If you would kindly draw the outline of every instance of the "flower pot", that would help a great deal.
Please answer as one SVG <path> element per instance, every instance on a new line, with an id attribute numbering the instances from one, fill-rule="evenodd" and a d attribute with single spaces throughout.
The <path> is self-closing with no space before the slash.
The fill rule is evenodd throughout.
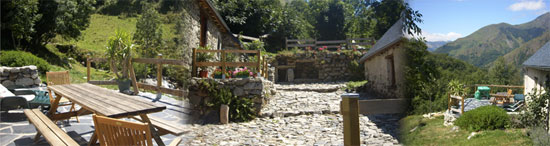
<path id="1" fill-rule="evenodd" d="M 119 92 L 122 92 L 130 89 L 131 84 L 131 80 L 127 79 L 120 79 L 122 80 L 117 80 L 118 88 L 119 88 Z"/>
<path id="2" fill-rule="evenodd" d="M 202 78 L 207 78 L 208 76 L 208 71 L 206 70 L 203 70 L 199 71 L 199 76 Z"/>
<path id="3" fill-rule="evenodd" d="M 218 79 L 222 79 L 223 77 L 223 75 L 214 75 L 214 78 Z"/>

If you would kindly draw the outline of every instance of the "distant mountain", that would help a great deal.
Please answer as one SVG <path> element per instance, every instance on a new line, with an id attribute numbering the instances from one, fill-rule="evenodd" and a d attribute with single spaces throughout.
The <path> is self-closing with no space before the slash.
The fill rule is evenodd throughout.
<path id="1" fill-rule="evenodd" d="M 438 48 L 450 42 L 451 41 L 427 41 L 426 43 L 428 51 L 432 52 L 436 50 Z"/>
<path id="2" fill-rule="evenodd" d="M 494 24 L 486 26 L 467 36 L 446 44 L 435 51 L 437 53 L 446 53 L 455 58 L 457 58 L 480 67 L 487 66 L 490 64 L 500 56 L 505 56 L 508 61 L 512 61 L 516 64 L 520 64 L 548 41 L 548 36 L 550 32 L 550 11 L 530 22 L 517 25 L 512 25 L 504 23 Z"/>

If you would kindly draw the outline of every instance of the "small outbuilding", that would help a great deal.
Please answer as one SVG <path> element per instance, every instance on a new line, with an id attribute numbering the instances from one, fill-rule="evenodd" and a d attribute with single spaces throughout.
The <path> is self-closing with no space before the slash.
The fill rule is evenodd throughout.
<path id="1" fill-rule="evenodd" d="M 533 92 L 535 88 L 538 91 L 544 91 L 545 87 L 550 83 L 550 42 L 548 42 L 528 59 L 523 63 L 524 79 L 524 93 L 527 94 Z M 529 97 L 527 97 L 527 101 L 530 101 Z"/>
<path id="2" fill-rule="evenodd" d="M 394 24 L 393 24 L 366 54 L 361 57 L 360 62 L 364 64 L 365 79 L 369 81 L 371 91 L 385 98 L 405 98 L 406 86 L 405 79 L 406 53 L 405 55 L 406 49 L 404 45 L 408 39 L 403 30 L 403 19 L 401 19 Z"/>

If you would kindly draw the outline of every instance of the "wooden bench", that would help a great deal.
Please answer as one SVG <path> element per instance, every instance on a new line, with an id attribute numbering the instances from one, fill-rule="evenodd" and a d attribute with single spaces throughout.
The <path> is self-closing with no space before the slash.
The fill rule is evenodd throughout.
<path id="1" fill-rule="evenodd" d="M 165 120 L 157 117 L 151 116 L 149 116 L 149 118 L 152 124 L 158 129 L 159 135 L 163 135 L 170 134 L 178 136 L 188 132 L 190 132 L 185 130 L 182 127 L 183 125 Z M 135 119 L 139 121 L 142 121 L 138 118 L 136 117 L 132 118 Z"/>
<path id="2" fill-rule="evenodd" d="M 40 135 L 43 135 L 50 145 L 59 146 L 79 146 L 79 144 L 75 141 L 54 123 L 45 115 L 37 109 L 25 109 L 24 112 L 28 119 L 30 123 L 34 124 L 37 130 L 37 134 L 35 137 L 35 142 L 39 140 Z"/>

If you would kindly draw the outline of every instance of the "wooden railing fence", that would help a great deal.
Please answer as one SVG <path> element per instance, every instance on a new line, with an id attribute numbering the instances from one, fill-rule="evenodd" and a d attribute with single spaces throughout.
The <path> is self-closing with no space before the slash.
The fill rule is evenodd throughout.
<path id="1" fill-rule="evenodd" d="M 343 129 L 344 136 L 344 146 L 356 145 L 360 145 L 360 133 L 359 118 L 359 114 L 385 114 L 402 113 L 406 111 L 408 104 L 408 99 L 379 99 L 359 100 L 359 95 L 355 93 L 346 93 L 341 96 L 342 98 L 340 109 L 340 112 L 343 116 L 343 120 L 344 130 Z"/>
<path id="2" fill-rule="evenodd" d="M 261 57 L 261 51 L 259 50 L 206 50 L 193 48 L 192 63 L 192 76 L 195 77 L 197 76 L 198 67 L 209 66 L 217 66 L 221 67 L 223 72 L 226 72 L 227 67 L 239 67 L 243 66 L 248 67 L 252 67 L 256 68 L 256 71 L 261 73 L 262 76 L 267 78 L 267 57 Z M 256 62 L 226 62 L 226 57 L 227 53 L 246 53 L 255 54 L 256 60 Z M 197 57 L 197 53 L 221 53 L 221 61 L 215 62 L 197 62 L 196 57 Z"/>
<path id="3" fill-rule="evenodd" d="M 160 93 L 164 93 L 171 94 L 177 96 L 183 97 L 185 92 L 184 90 L 179 90 L 167 88 L 162 87 L 162 68 L 164 64 L 181 66 L 185 66 L 187 64 L 186 61 L 182 60 L 166 59 L 162 59 L 162 54 L 158 54 L 158 58 L 131 58 L 129 66 L 130 76 L 132 83 L 134 94 L 139 94 L 139 88 L 150 90 L 154 90 Z M 151 85 L 142 83 L 138 83 L 136 77 L 135 72 L 133 67 L 133 63 L 140 63 L 157 64 L 157 85 Z M 105 81 L 91 80 L 90 71 L 92 62 L 108 62 L 108 59 L 104 58 L 92 58 L 88 55 L 86 64 L 87 68 L 87 82 L 91 84 L 100 85 L 115 85 L 118 83 L 115 81 Z M 110 67 L 111 69 L 114 67 Z"/>
<path id="4" fill-rule="evenodd" d="M 285 46 L 287 49 L 296 47 L 300 48 L 304 48 L 309 47 L 316 48 L 325 46 L 328 48 L 334 48 L 338 49 L 340 47 L 345 46 L 346 48 L 350 48 L 350 46 L 360 45 L 364 46 L 365 45 L 373 45 L 375 41 L 371 38 L 354 38 L 343 40 L 335 40 L 321 41 L 313 39 L 286 39 L 285 37 Z M 353 42 L 353 41 L 357 41 L 358 42 Z"/>

